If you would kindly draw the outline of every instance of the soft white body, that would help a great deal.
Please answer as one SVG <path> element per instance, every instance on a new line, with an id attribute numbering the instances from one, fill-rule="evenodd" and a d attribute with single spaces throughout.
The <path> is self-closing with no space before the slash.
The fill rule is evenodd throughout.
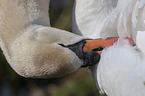
<path id="1" fill-rule="evenodd" d="M 110 48 L 106 48 L 102 53 L 100 62 L 95 66 L 89 68 L 89 71 L 93 76 L 99 88 L 101 93 L 105 93 L 109 96 L 145 96 L 145 1 L 143 0 L 76 0 L 76 16 L 75 14 L 76 23 L 77 27 L 73 27 L 76 29 L 83 35 L 86 36 L 93 38 L 97 38 L 102 37 L 100 38 L 115 37 L 120 37 L 121 39 L 111 47 Z M 132 38 L 136 44 L 136 46 L 130 46 L 127 40 L 122 39 L 127 37 Z"/>
<path id="2" fill-rule="evenodd" d="M 75 71 L 82 65 L 82 61 L 75 55 L 75 53 L 70 50 L 59 45 L 59 43 L 68 44 L 72 44 L 78 41 L 83 39 L 84 37 L 79 36 L 66 31 L 50 27 L 48 13 L 49 5 L 48 7 L 49 3 L 50 0 L 0 0 L 0 45 L 3 51 L 6 58 L 13 69 L 19 74 L 26 77 L 48 78 L 53 77 L 59 77 Z"/>
<path id="3" fill-rule="evenodd" d="M 84 36 L 90 37 L 95 39 L 96 38 L 102 37 L 100 35 L 100 33 L 103 27 L 105 22 L 108 17 L 112 12 L 116 6 L 116 4 L 113 4 L 118 2 L 115 0 L 110 1 L 112 0 L 76 0 L 75 5 L 76 6 L 75 9 L 75 15 L 73 15 L 73 32 L 77 33 L 81 33 Z"/>

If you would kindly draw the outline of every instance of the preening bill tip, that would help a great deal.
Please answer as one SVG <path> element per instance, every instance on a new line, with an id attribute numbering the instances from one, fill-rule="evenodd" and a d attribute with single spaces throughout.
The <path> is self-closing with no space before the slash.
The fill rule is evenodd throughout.
<path id="1" fill-rule="evenodd" d="M 94 51 L 101 55 L 102 52 L 104 48 L 107 48 L 111 46 L 116 42 L 117 42 L 119 38 L 118 37 L 114 37 L 112 38 L 102 39 L 90 40 L 86 40 L 86 43 L 83 48 L 83 51 L 86 52 Z M 134 45 L 134 43 L 132 39 L 130 38 L 125 38 L 129 41 L 130 45 Z"/>

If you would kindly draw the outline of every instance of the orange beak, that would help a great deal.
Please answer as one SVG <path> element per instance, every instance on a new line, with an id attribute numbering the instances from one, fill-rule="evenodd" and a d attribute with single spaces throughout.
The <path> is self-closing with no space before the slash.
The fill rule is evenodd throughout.
<path id="1" fill-rule="evenodd" d="M 118 37 L 113 38 L 102 39 L 92 40 L 86 40 L 86 44 L 84 46 L 83 51 L 86 52 L 95 51 L 99 54 L 101 54 L 103 50 L 103 48 L 106 48 L 111 46 L 116 42 L 118 41 Z M 132 39 L 128 38 L 125 39 L 128 39 L 130 44 L 133 45 L 134 43 Z"/>

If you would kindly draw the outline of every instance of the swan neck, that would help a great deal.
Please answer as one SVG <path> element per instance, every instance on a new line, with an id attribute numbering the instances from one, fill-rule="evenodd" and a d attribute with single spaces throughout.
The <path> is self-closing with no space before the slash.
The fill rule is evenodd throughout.
<path id="1" fill-rule="evenodd" d="M 32 24 L 44 25 L 45 26 L 50 26 L 49 14 L 48 10 L 49 12 L 49 4 L 50 0 L 36 0 L 37 6 L 38 4 L 39 15 L 37 19 L 32 22 Z"/>
<path id="2" fill-rule="evenodd" d="M 17 38 L 25 31 L 26 31 L 26 28 L 30 26 L 35 24 L 36 25 L 40 25 L 49 26 L 49 22 L 48 13 L 49 6 L 48 5 L 50 0 L 0 0 L 0 34 L 0 43 L 1 47 L 5 54 L 8 53 L 9 48 L 10 48 L 13 41 Z"/>

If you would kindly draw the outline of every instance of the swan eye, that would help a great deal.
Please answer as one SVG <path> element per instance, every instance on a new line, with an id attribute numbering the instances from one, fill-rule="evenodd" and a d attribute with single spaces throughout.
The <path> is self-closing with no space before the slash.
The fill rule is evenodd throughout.
<path id="1" fill-rule="evenodd" d="M 96 48 L 91 51 L 101 51 L 105 48 L 101 47 L 98 47 L 100 48 Z"/>

